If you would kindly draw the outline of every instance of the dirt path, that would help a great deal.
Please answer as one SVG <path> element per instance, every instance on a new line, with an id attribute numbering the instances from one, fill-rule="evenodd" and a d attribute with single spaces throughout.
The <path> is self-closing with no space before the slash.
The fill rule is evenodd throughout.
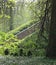
<path id="1" fill-rule="evenodd" d="M 39 26 L 39 22 L 36 23 L 29 27 L 18 33 L 16 35 L 18 39 L 22 39 L 29 35 L 33 33 L 37 30 Z"/>

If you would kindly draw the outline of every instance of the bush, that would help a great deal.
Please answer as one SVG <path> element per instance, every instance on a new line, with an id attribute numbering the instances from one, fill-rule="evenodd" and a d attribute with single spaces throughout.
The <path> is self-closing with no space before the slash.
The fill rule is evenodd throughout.
<path id="1" fill-rule="evenodd" d="M 29 50 L 27 54 L 27 56 L 32 56 L 32 52 Z"/>
<path id="2" fill-rule="evenodd" d="M 19 56 L 29 56 L 27 57 L 32 56 L 44 56 L 45 54 L 45 48 L 47 44 L 45 43 L 47 42 L 42 41 L 45 39 L 41 39 L 41 41 L 38 41 L 37 32 L 29 36 L 22 40 L 18 40 L 13 34 L 9 34 L 9 35 L 5 33 L 1 33 L 0 36 L 1 36 L 0 47 L 0 54 L 4 55 L 8 55 Z M 36 41 L 37 39 L 37 43 Z"/>
<path id="3" fill-rule="evenodd" d="M 45 49 L 38 49 L 37 52 L 37 56 L 45 56 Z"/>
<path id="4" fill-rule="evenodd" d="M 9 53 L 9 49 L 5 49 L 4 52 L 5 55 L 8 55 Z"/>
<path id="5" fill-rule="evenodd" d="M 23 51 L 22 47 L 19 51 L 19 55 L 22 56 L 23 56 Z"/>

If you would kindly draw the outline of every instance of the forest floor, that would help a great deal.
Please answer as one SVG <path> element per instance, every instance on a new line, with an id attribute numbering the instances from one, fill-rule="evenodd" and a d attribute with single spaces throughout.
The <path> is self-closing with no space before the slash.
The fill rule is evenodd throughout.
<path id="1" fill-rule="evenodd" d="M 0 65 L 56 65 L 56 60 L 51 59 L 47 59 L 43 57 L 18 57 L 6 56 L 0 56 Z"/>

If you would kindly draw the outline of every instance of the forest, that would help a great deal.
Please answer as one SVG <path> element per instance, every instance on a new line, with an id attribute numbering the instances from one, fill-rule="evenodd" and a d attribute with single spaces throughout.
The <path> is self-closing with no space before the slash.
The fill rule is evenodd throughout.
<path id="1" fill-rule="evenodd" d="M 56 0 L 0 0 L 0 65 L 56 65 L 56 43 L 55 45 L 56 41 L 56 14 L 55 16 L 56 12 Z"/>

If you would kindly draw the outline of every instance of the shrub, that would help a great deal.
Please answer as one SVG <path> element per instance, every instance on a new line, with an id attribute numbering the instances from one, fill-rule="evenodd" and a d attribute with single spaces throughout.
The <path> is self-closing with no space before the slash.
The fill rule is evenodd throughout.
<path id="1" fill-rule="evenodd" d="M 22 40 L 18 40 L 13 34 L 9 34 L 9 35 L 5 33 L 2 33 L 0 34 L 2 42 L 1 40 L 0 43 L 0 54 L 4 55 L 8 55 L 19 56 L 17 55 L 22 56 L 44 56 L 45 54 L 45 48 L 47 44 L 45 43 L 47 42 L 42 41 L 45 39 L 41 39 L 41 41 L 38 41 L 37 32 L 29 36 Z M 36 41 L 37 39 L 37 43 Z M 3 39 L 3 37 L 4 37 L 4 38 Z"/>
<path id="2" fill-rule="evenodd" d="M 4 52 L 5 55 L 8 55 L 9 53 L 9 49 L 5 49 Z"/>
<path id="3" fill-rule="evenodd" d="M 45 49 L 38 49 L 37 52 L 37 56 L 45 56 Z"/>
<path id="4" fill-rule="evenodd" d="M 22 56 L 23 56 L 23 49 L 21 49 L 23 48 L 19 49 L 19 55 Z"/>
<path id="5" fill-rule="evenodd" d="M 27 54 L 27 56 L 32 56 L 32 52 L 29 50 Z"/>

